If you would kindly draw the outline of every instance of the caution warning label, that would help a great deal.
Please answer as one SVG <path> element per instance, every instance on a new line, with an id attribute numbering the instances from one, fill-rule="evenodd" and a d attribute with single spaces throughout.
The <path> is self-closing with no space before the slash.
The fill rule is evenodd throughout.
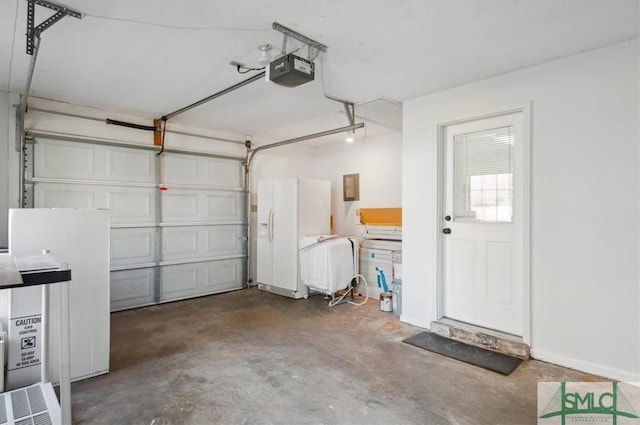
<path id="1" fill-rule="evenodd" d="M 9 340 L 8 349 L 7 370 L 13 370 L 40 364 L 40 348 L 42 315 L 34 315 L 25 317 L 11 318 L 9 325 Z"/>

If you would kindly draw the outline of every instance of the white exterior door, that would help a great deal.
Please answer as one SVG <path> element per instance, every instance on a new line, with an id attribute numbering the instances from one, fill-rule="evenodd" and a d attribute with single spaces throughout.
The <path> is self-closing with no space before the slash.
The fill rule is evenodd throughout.
<path id="1" fill-rule="evenodd" d="M 444 133 L 445 153 L 445 171 L 444 206 L 442 228 L 444 243 L 444 315 L 453 319 L 521 336 L 523 332 L 523 154 L 523 113 L 517 113 L 447 126 Z"/>

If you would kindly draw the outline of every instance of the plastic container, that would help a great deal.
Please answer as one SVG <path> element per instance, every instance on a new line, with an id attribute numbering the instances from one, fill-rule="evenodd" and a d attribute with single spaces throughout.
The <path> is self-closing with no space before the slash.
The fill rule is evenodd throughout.
<path id="1" fill-rule="evenodd" d="M 380 301 L 380 310 L 386 312 L 392 312 L 393 310 L 393 294 L 390 292 L 384 292 L 386 293 L 382 293 L 379 295 Z"/>

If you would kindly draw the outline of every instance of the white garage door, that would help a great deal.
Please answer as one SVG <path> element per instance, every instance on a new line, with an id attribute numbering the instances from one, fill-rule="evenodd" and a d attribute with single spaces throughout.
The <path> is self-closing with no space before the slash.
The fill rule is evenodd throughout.
<path id="1" fill-rule="evenodd" d="M 26 199 L 33 207 L 86 208 L 105 208 L 111 210 L 111 311 L 239 289 L 246 280 L 244 230 L 244 198 L 242 170 L 242 160 L 209 154 L 181 152 L 164 152 L 164 172 L 156 156 L 157 148 L 108 143 L 37 136 L 28 145 L 25 178 Z M 159 191 L 158 184 L 163 179 L 169 190 Z"/>

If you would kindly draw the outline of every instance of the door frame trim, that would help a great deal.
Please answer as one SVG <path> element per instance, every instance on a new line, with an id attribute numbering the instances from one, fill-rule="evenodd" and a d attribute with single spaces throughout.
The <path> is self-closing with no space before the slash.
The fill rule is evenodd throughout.
<path id="1" fill-rule="evenodd" d="M 504 109 L 499 112 L 481 114 L 469 117 L 444 121 L 437 124 L 437 199 L 436 203 L 437 213 L 436 229 L 437 239 L 437 268 L 436 272 L 437 282 L 437 301 L 436 310 L 438 319 L 444 318 L 444 299 L 446 291 L 444 279 L 445 273 L 444 239 L 441 229 L 444 218 L 443 215 L 445 199 L 445 154 L 446 148 L 445 129 L 449 126 L 498 117 L 518 113 L 522 113 L 523 134 L 522 149 L 523 155 L 522 186 L 523 184 L 522 227 L 520 238 L 522 254 L 522 287 L 523 297 L 522 301 L 523 323 L 523 333 L 522 338 L 524 343 L 531 345 L 532 336 L 531 321 L 531 198 L 531 146 L 532 128 L 531 123 L 533 102 L 529 101 L 522 106 Z"/>

